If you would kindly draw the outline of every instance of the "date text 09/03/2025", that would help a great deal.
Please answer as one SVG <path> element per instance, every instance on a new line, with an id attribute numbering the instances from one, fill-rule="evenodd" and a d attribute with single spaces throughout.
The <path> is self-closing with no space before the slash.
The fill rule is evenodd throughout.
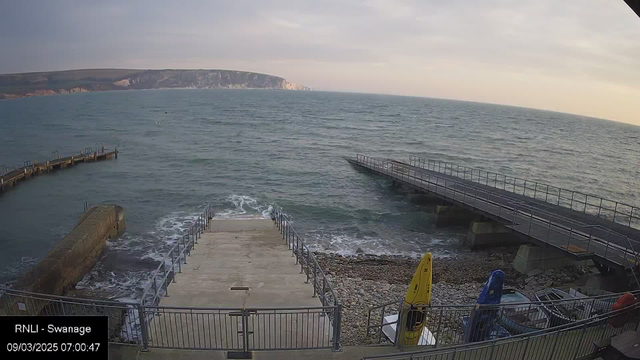
<path id="1" fill-rule="evenodd" d="M 65 359 L 77 358 L 72 354 L 92 353 L 92 360 L 107 359 L 109 334 L 108 316 L 0 316 L 0 338 L 2 342 L 0 349 L 0 358 L 20 358 L 21 354 L 29 353 L 39 358 L 56 358 L 55 353 L 65 353 Z"/>

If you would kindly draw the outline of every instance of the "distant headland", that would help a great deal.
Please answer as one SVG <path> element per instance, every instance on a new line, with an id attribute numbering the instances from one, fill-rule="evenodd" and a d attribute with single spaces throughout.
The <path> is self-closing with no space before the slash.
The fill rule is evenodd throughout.
<path id="1" fill-rule="evenodd" d="M 176 70 L 172 69 L 156 70 L 122 69 L 81 69 L 77 70 L 8 74 L 0 75 L 0 99 L 7 99 L 34 96 L 102 91 L 140 89 L 191 88 L 213 89 L 217 88 L 238 89 L 266 89 L 307 91 L 311 89 L 302 85 L 292 83 L 281 77 L 270 75 L 243 71 L 214 69 L 210 70 L 195 69 L 191 70 Z"/>

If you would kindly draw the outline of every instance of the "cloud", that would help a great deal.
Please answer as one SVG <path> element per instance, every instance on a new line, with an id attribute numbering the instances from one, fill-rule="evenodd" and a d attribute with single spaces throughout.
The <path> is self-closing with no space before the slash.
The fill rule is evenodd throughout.
<path id="1" fill-rule="evenodd" d="M 425 96 L 451 97 L 537 107 L 633 121 L 638 110 L 635 99 L 640 95 L 640 20 L 621 0 L 542 0 L 534 2 L 499 0 L 474 1 L 470 0 L 431 1 L 419 0 L 304 1 L 296 0 L 228 1 L 124 1 L 94 2 L 67 0 L 45 2 L 26 0 L 3 3 L 0 18 L 0 73 L 90 67 L 229 67 L 277 74 L 316 88 L 370 92 L 389 92 Z M 578 83 L 589 91 L 583 105 L 569 94 L 553 90 L 570 88 Z M 617 103 L 616 109 L 590 104 L 595 101 Z M 541 91 L 550 94 L 548 99 L 539 95 Z"/>

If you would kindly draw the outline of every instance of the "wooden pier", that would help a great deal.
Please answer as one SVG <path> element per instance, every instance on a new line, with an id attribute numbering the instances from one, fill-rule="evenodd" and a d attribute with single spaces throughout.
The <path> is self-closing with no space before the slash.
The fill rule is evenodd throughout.
<path id="1" fill-rule="evenodd" d="M 0 169 L 0 194 L 3 194 L 7 189 L 15 186 L 20 182 L 36 176 L 54 171 L 71 167 L 79 163 L 91 162 L 105 160 L 118 157 L 118 149 L 111 151 L 104 150 L 91 152 L 87 151 L 83 153 L 60 158 L 60 157 L 40 163 L 36 161 L 26 161 L 22 167 L 16 167 L 12 170 L 6 170 Z"/>

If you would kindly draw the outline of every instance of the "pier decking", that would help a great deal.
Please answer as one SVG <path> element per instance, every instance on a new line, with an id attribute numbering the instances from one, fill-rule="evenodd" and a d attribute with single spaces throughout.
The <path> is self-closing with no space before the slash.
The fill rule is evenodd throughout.
<path id="1" fill-rule="evenodd" d="M 21 181 L 26 180 L 38 175 L 61 169 L 65 169 L 80 163 L 90 162 L 110 159 L 118 156 L 118 149 L 111 151 L 100 151 L 92 152 L 88 151 L 80 154 L 49 160 L 42 163 L 28 161 L 21 167 L 15 167 L 11 171 L 4 166 L 0 167 L 0 195 L 4 193 L 8 188 L 16 186 Z"/>

